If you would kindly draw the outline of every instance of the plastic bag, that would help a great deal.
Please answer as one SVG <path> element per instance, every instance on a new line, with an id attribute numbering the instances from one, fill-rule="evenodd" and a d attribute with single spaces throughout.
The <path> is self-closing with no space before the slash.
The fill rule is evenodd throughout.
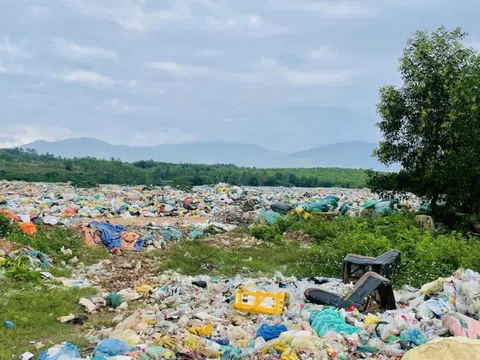
<path id="1" fill-rule="evenodd" d="M 210 337 L 212 334 L 213 330 L 213 326 L 212 324 L 208 324 L 210 325 L 195 327 L 191 327 L 191 328 L 187 330 L 192 334 L 203 337 L 203 336 L 208 337 Z"/>
<path id="2" fill-rule="evenodd" d="M 404 340 L 412 341 L 416 346 L 422 345 L 428 342 L 428 338 L 426 334 L 419 329 L 417 328 L 413 328 L 402 331 L 401 335 L 401 339 Z"/>
<path id="3" fill-rule="evenodd" d="M 122 296 L 116 293 L 112 293 L 105 297 L 105 299 L 107 306 L 112 306 L 113 308 L 117 308 L 122 302 Z"/>
<path id="4" fill-rule="evenodd" d="M 332 308 L 328 308 L 324 310 L 319 312 L 312 312 L 310 316 L 310 322 L 311 326 L 317 333 L 321 337 L 325 335 L 329 331 L 333 331 L 337 333 L 345 333 L 349 335 L 359 331 L 355 326 L 348 325 L 338 311 Z"/>
<path id="5" fill-rule="evenodd" d="M 429 295 L 434 294 L 439 292 L 441 287 L 443 283 L 446 279 L 442 278 L 440 278 L 432 282 L 425 284 L 421 287 L 420 292 L 421 294 L 425 294 Z"/>
<path id="6" fill-rule="evenodd" d="M 175 354 L 170 350 L 159 346 L 150 346 L 145 349 L 145 350 L 140 359 L 143 360 L 154 360 L 171 359 L 175 358 Z"/>
<path id="7" fill-rule="evenodd" d="M 38 360 L 72 360 L 81 359 L 81 357 L 77 347 L 69 343 L 65 342 L 59 345 L 56 345 L 45 351 L 39 356 Z"/>
<path id="8" fill-rule="evenodd" d="M 380 318 L 376 316 L 371 314 L 367 314 L 364 319 L 364 325 L 368 326 L 370 325 L 374 325 L 378 324 L 381 320 Z"/>
<path id="9" fill-rule="evenodd" d="M 204 236 L 204 230 L 199 228 L 191 231 L 188 236 L 190 240 L 192 240 L 200 238 Z"/>
<path id="10" fill-rule="evenodd" d="M 264 324 L 257 330 L 257 337 L 261 337 L 267 341 L 274 339 L 279 337 L 281 333 L 285 332 L 288 330 L 286 326 L 282 324 L 278 325 L 274 325 Z"/>
<path id="11" fill-rule="evenodd" d="M 28 235 L 33 236 L 36 234 L 37 230 L 35 224 L 34 224 L 30 222 L 23 222 L 17 224 L 23 233 L 24 233 Z"/>
<path id="12" fill-rule="evenodd" d="M 141 339 L 139 335 L 137 335 L 135 331 L 134 331 L 130 329 L 126 330 L 117 330 L 112 333 L 111 336 L 116 339 L 121 340 L 127 343 L 132 346 L 135 346 L 141 343 Z"/>
<path id="13" fill-rule="evenodd" d="M 271 225 L 274 224 L 281 215 L 278 213 L 270 210 L 270 211 L 261 210 L 257 217 L 256 221 L 259 223 L 263 224 L 267 224 Z"/>
<path id="14" fill-rule="evenodd" d="M 95 349 L 93 353 L 94 357 L 98 356 L 99 357 L 105 357 L 123 355 L 135 349 L 133 347 L 124 341 L 117 339 L 105 339 L 100 342 Z M 42 360 L 44 359 L 39 359 Z"/>

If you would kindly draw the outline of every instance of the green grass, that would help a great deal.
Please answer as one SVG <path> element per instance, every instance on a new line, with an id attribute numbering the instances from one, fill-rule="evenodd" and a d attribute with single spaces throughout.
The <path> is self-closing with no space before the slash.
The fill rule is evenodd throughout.
<path id="1" fill-rule="evenodd" d="M 346 218 L 340 217 L 331 222 L 321 218 L 305 220 L 292 216 L 283 217 L 273 225 L 257 225 L 250 229 L 242 230 L 265 241 L 276 241 L 286 232 L 302 231 L 310 236 L 314 245 L 309 253 L 304 257 L 304 269 L 303 273 L 327 276 L 340 276 L 343 258 L 350 253 L 354 253 L 369 256 L 377 256 L 393 248 L 402 252 L 402 261 L 400 269 L 393 279 L 395 287 L 407 284 L 418 286 L 442 276 L 449 276 L 460 267 L 470 268 L 476 271 L 480 271 L 480 238 L 440 229 L 435 235 L 416 227 L 413 214 L 395 214 L 374 217 Z"/>
<path id="2" fill-rule="evenodd" d="M 37 251 L 40 251 L 48 255 L 53 256 L 55 265 L 59 265 L 63 259 L 65 261 L 71 260 L 72 256 L 61 254 L 62 247 L 72 250 L 73 256 L 77 256 L 81 262 L 87 265 L 93 264 L 110 256 L 105 247 L 101 246 L 89 247 L 85 246 L 79 233 L 73 229 L 59 226 L 54 227 L 46 226 L 38 226 L 36 236 L 30 236 L 23 233 L 14 226 L 8 235 L 8 240 L 20 244 L 30 247 Z"/>
<path id="3" fill-rule="evenodd" d="M 0 359 L 11 359 L 13 355 L 21 355 L 24 351 L 29 351 L 37 355 L 50 346 L 66 341 L 72 342 L 81 348 L 90 346 L 83 336 L 90 328 L 98 328 L 103 324 L 111 324 L 112 314 L 108 313 L 89 315 L 89 319 L 82 326 L 59 323 L 55 318 L 72 313 L 78 315 L 83 314 L 83 307 L 78 305 L 78 301 L 82 297 L 95 295 L 96 291 L 92 288 L 80 289 L 47 289 L 40 287 L 35 287 L 29 284 L 0 281 L 0 287 L 2 291 L 0 298 L 0 321 L 8 320 L 15 323 L 15 328 L 9 329 L 0 326 Z M 47 346 L 38 352 L 28 341 L 40 341 Z"/>
<path id="4" fill-rule="evenodd" d="M 276 271 L 281 270 L 284 275 L 305 274 L 304 258 L 310 255 L 311 250 L 302 248 L 297 244 L 278 243 L 274 245 L 266 244 L 253 248 L 216 248 L 200 240 L 194 241 L 182 241 L 160 255 L 165 258 L 160 267 L 160 271 L 172 269 L 182 273 L 192 275 L 203 274 L 233 276 L 240 274 L 255 276 L 262 275 L 271 275 Z"/>

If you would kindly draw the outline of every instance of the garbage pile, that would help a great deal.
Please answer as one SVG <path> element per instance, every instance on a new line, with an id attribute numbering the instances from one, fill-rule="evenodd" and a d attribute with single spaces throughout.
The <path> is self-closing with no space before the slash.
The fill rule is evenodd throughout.
<path id="1" fill-rule="evenodd" d="M 131 226 L 128 227 L 108 222 L 94 221 L 79 227 L 83 233 L 83 238 L 85 245 L 90 246 L 102 245 L 114 254 L 119 254 L 123 251 L 134 251 L 138 252 L 159 249 L 164 249 L 167 245 L 180 240 L 186 237 L 191 240 L 196 240 L 208 235 L 212 235 L 221 234 L 234 229 L 236 226 L 229 225 L 210 221 L 206 223 L 186 224 L 177 224 L 174 226 L 167 224 L 160 224 L 150 223 L 136 228 Z"/>
<path id="2" fill-rule="evenodd" d="M 333 212 L 337 214 L 357 216 L 362 212 L 380 213 L 386 211 L 395 211 L 406 206 L 417 208 L 421 207 L 417 199 L 411 196 L 405 201 L 401 203 L 396 200 L 379 200 L 367 189 L 347 189 L 333 188 L 329 189 L 249 187 L 230 186 L 226 184 L 195 187 L 190 193 L 169 187 L 138 187 L 114 185 L 99 185 L 95 188 L 85 189 L 76 188 L 68 184 L 58 183 L 36 183 L 0 181 L 0 210 L 7 211 L 23 224 L 32 223 L 78 225 L 80 219 L 119 218 L 123 219 L 173 217 L 188 219 L 199 218 L 208 218 L 224 224 L 245 225 L 253 223 L 258 216 L 265 218 L 262 212 L 271 212 L 278 214 L 294 211 L 299 215 L 307 217 L 311 214 L 322 212 Z"/>
<path id="3" fill-rule="evenodd" d="M 14 243 L 4 239 L 0 239 L 0 269 L 12 270 L 15 269 L 20 270 L 35 269 L 44 270 L 52 267 L 52 259 L 43 253 L 39 251 L 32 250 L 31 248 Z M 39 272 L 42 274 L 47 274 L 45 273 Z"/>
<path id="4" fill-rule="evenodd" d="M 442 359 L 452 359 L 452 349 L 456 350 L 455 359 L 475 359 L 480 353 L 480 321 L 480 274 L 468 269 L 460 269 L 448 278 L 441 278 L 418 289 L 408 286 L 393 292 L 388 278 L 399 260 L 399 253 L 391 252 L 375 259 L 350 256 L 345 259 L 344 278 L 354 279 L 347 283 L 340 279 L 318 278 L 300 279 L 282 276 L 279 272 L 272 277 L 255 279 L 238 276 L 232 279 L 204 275 L 192 277 L 170 272 L 152 276 L 141 284 L 113 293 L 103 292 L 89 299 L 79 300 L 87 313 L 110 310 L 116 311 L 115 326 L 91 331 L 86 337 L 95 347 L 92 354 L 95 359 L 293 359 L 348 359 L 363 358 L 392 359 L 403 356 L 409 360 L 434 359 L 434 354 L 443 354 Z M 52 347 L 39 358 L 43 360 L 64 359 L 80 359 L 80 353 L 74 345 L 66 343 Z M 112 264 L 105 261 L 77 273 L 78 280 L 104 277 Z M 136 303 L 135 310 L 129 310 L 131 303 Z"/>

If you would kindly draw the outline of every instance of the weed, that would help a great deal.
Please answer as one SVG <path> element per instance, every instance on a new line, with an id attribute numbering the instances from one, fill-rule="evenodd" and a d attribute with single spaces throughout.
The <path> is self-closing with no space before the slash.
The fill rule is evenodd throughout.
<path id="1" fill-rule="evenodd" d="M 77 326 L 59 323 L 55 318 L 72 313 L 76 314 L 83 313 L 83 308 L 78 304 L 79 298 L 93 295 L 97 292 L 92 288 L 82 289 L 48 289 L 24 283 L 16 283 L 0 280 L 0 286 L 2 293 L 0 300 L 0 321 L 8 320 L 15 323 L 15 327 L 9 330 L 0 325 L 0 359 L 11 359 L 13 355 L 17 356 L 28 350 L 37 355 L 44 350 L 37 350 L 28 342 L 33 340 L 42 342 L 48 347 L 51 343 L 56 344 L 65 341 L 74 342 L 78 346 L 88 345 L 82 334 L 89 328 L 97 325 L 97 320 L 92 317 L 82 326 Z"/>
<path id="2" fill-rule="evenodd" d="M 315 275 L 332 276 L 340 276 L 343 258 L 350 253 L 354 253 L 369 256 L 377 256 L 391 249 L 401 250 L 402 256 L 402 262 L 400 270 L 394 277 L 394 285 L 399 286 L 406 284 L 417 286 L 442 276 L 448 276 L 460 267 L 468 267 L 474 270 L 480 270 L 480 265 L 477 260 L 480 256 L 480 242 L 477 238 L 446 230 L 442 230 L 435 234 L 420 229 L 416 227 L 413 215 L 409 214 L 395 214 L 386 216 L 351 218 L 338 218 L 333 221 L 329 221 L 322 218 L 314 218 L 305 220 L 292 216 L 286 216 L 282 218 L 273 225 L 256 225 L 249 229 L 242 230 L 260 239 L 267 240 L 277 239 L 285 232 L 292 232 L 301 230 L 312 238 L 314 245 L 307 257 L 303 259 L 305 268 Z"/>

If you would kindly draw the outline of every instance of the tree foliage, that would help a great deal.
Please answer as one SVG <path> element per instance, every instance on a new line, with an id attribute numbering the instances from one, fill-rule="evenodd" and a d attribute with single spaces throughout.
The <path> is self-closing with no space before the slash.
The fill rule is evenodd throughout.
<path id="1" fill-rule="evenodd" d="M 234 185 L 263 186 L 334 187 L 360 188 L 365 186 L 365 171 L 356 169 L 325 168 L 299 169 L 263 169 L 239 167 L 232 165 L 207 165 L 162 163 L 149 160 L 130 163 L 123 162 L 117 159 L 103 160 L 92 158 L 82 158 L 66 159 L 47 154 L 40 155 L 33 151 L 17 149 L 0 149 L 0 179 L 51 182 L 72 182 L 79 187 L 91 187 L 100 184 L 151 185 L 172 185 L 186 190 L 192 186 L 225 182 Z"/>
<path id="2" fill-rule="evenodd" d="M 368 171 L 368 186 L 380 193 L 388 190 L 400 192 L 409 191 L 430 200 L 434 212 L 440 199 L 453 208 L 471 212 L 479 209 L 480 200 L 478 182 L 480 175 L 480 59 L 478 53 L 462 44 L 466 34 L 458 28 L 450 32 L 442 26 L 437 31 L 431 33 L 419 31 L 409 40 L 400 61 L 399 69 L 403 84 L 399 87 L 387 86 L 381 88 L 378 109 L 381 121 L 377 124 L 384 138 L 375 153 L 383 164 L 401 163 L 402 169 L 396 174 L 382 174 Z"/>

